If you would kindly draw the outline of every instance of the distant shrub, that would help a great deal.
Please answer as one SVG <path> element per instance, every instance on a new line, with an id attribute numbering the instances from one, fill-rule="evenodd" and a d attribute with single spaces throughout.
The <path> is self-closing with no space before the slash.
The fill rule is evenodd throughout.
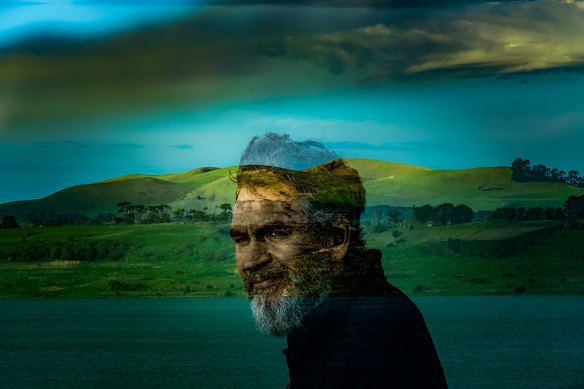
<path id="1" fill-rule="evenodd" d="M 515 293 L 523 293 L 528 289 L 523 285 L 521 285 L 515 288 Z"/>
<path id="2" fill-rule="evenodd" d="M 373 232 L 380 233 L 387 231 L 389 228 L 387 225 L 383 224 L 376 224 L 373 228 Z"/>
<path id="3" fill-rule="evenodd" d="M 484 285 L 486 284 L 490 284 L 493 283 L 489 280 L 482 278 L 473 278 L 469 281 L 471 282 Z"/>
<path id="4" fill-rule="evenodd" d="M 422 285 L 418 285 L 412 289 L 414 293 L 419 292 L 430 290 L 432 289 L 431 287 Z"/>
<path id="5" fill-rule="evenodd" d="M 446 247 L 448 252 L 451 253 L 460 253 L 464 246 L 464 242 L 462 240 L 458 239 L 448 239 L 446 243 Z"/>
<path id="6" fill-rule="evenodd" d="M 395 238 L 397 238 L 403 234 L 399 231 L 400 230 L 394 229 L 392 232 L 392 236 Z"/>
<path id="7" fill-rule="evenodd" d="M 114 291 L 118 292 L 121 291 L 138 291 L 143 290 L 148 288 L 147 285 L 146 285 L 141 282 L 139 282 L 135 284 L 127 283 L 117 280 L 109 280 L 108 283 L 109 287 Z"/>

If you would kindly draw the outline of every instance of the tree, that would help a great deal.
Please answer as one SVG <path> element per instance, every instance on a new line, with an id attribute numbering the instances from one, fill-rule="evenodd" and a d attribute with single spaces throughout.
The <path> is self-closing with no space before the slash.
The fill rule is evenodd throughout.
<path id="1" fill-rule="evenodd" d="M 170 221 L 170 213 L 172 209 L 169 205 L 163 204 L 158 204 L 156 205 L 152 205 L 146 206 L 146 212 L 148 212 L 146 220 L 146 223 L 152 224 L 153 223 L 162 223 Z"/>
<path id="2" fill-rule="evenodd" d="M 424 205 L 420 207 L 414 207 L 413 210 L 413 218 L 421 223 L 426 224 L 431 221 L 432 221 L 433 217 L 434 211 L 433 207 L 430 205 Z"/>
<path id="3" fill-rule="evenodd" d="M 194 222 L 202 221 L 206 221 L 209 219 L 207 214 L 204 212 L 200 210 L 188 210 L 187 220 Z"/>
<path id="4" fill-rule="evenodd" d="M 570 227 L 580 227 L 584 226 L 584 195 L 580 196 L 570 196 L 564 205 L 566 217 Z"/>
<path id="5" fill-rule="evenodd" d="M 440 224 L 444 225 L 448 225 L 452 224 L 452 220 L 454 213 L 454 205 L 450 203 L 444 203 L 436 207 L 437 214 L 436 215 L 435 220 Z"/>
<path id="6" fill-rule="evenodd" d="M 115 204 L 119 207 L 118 212 L 120 216 L 119 220 L 120 222 L 125 224 L 129 224 L 134 222 L 133 206 L 131 202 L 125 201 Z"/>
<path id="7" fill-rule="evenodd" d="M 526 211 L 525 208 L 521 207 L 519 207 L 518 209 L 517 207 L 516 214 L 517 215 L 516 217 L 518 221 L 523 220 L 524 220 L 524 216 Z"/>
<path id="8" fill-rule="evenodd" d="M 464 204 L 462 204 L 455 207 L 453 211 L 453 215 L 451 221 L 452 224 L 456 224 L 469 223 L 472 221 L 474 214 L 471 208 Z"/>
<path id="9" fill-rule="evenodd" d="M 525 216 L 525 220 L 540 220 L 544 219 L 544 212 L 543 208 L 539 207 L 533 207 L 535 208 L 530 208 L 526 210 Z"/>
<path id="10" fill-rule="evenodd" d="M 545 166 L 546 165 L 539 164 L 538 165 L 534 165 L 532 169 L 532 180 L 537 181 L 549 181 L 551 175 L 550 173 L 550 169 Z"/>
<path id="11" fill-rule="evenodd" d="M 134 218 L 133 223 L 136 224 L 142 222 L 143 217 L 144 219 L 144 215 L 146 212 L 146 207 L 143 205 L 134 205 L 133 208 L 134 214 Z"/>
<path id="12" fill-rule="evenodd" d="M 183 217 L 185 213 L 185 209 L 183 208 L 179 208 L 177 209 L 172 211 L 172 212 L 175 216 L 176 217 L 176 221 L 182 221 Z"/>
<path id="13" fill-rule="evenodd" d="M 519 182 L 523 182 L 528 181 L 531 177 L 531 171 L 530 162 L 528 159 L 524 160 L 520 158 L 516 158 L 513 162 L 511 166 L 512 170 L 512 180 Z"/>
<path id="14" fill-rule="evenodd" d="M 516 212 L 515 208 L 507 207 L 503 207 L 495 210 L 491 216 L 490 215 L 489 219 L 504 219 L 512 221 L 515 217 L 516 216 Z"/>
<path id="15" fill-rule="evenodd" d="M 572 185 L 577 186 L 579 182 L 579 172 L 575 170 L 571 170 L 568 172 L 568 176 L 566 180 L 567 183 Z"/>
<path id="16" fill-rule="evenodd" d="M 1 228 L 19 228 L 19 225 L 17 224 L 15 216 L 11 215 L 5 215 L 4 217 L 3 215 L 2 221 Z"/>
<path id="17" fill-rule="evenodd" d="M 396 227 L 400 226 L 403 221 L 401 218 L 401 215 L 399 211 L 400 210 L 394 209 L 387 211 L 386 217 L 387 223 L 388 223 L 390 227 Z"/>
<path id="18" fill-rule="evenodd" d="M 227 203 L 223 203 L 218 207 L 223 211 L 218 215 L 218 219 L 224 221 L 228 221 L 230 218 L 232 214 L 232 208 L 231 204 Z"/>

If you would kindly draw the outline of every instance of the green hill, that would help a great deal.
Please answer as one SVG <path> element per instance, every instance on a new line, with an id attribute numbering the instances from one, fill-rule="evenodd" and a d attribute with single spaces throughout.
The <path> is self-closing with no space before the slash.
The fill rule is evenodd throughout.
<path id="1" fill-rule="evenodd" d="M 511 180 L 512 170 L 508 167 L 492 167 L 457 170 L 438 170 L 393 163 L 360 159 L 347 159 L 348 163 L 361 173 L 367 193 L 367 206 L 386 205 L 408 207 L 429 204 L 434 206 L 447 202 L 455 204 L 466 204 L 475 211 L 484 210 L 493 210 L 500 207 L 561 207 L 570 195 L 582 195 L 582 189 L 559 183 L 532 182 L 522 183 Z"/>
<path id="2" fill-rule="evenodd" d="M 446 202 L 469 205 L 474 211 L 491 210 L 504 206 L 519 207 L 561 207 L 569 196 L 582 194 L 582 189 L 559 183 L 530 182 L 520 183 L 511 180 L 511 169 L 507 167 L 491 167 L 460 170 L 438 170 L 396 163 L 363 159 L 347 159 L 348 163 L 359 171 L 367 192 L 367 206 L 385 205 L 405 207 L 418 206 L 426 204 L 436 205 Z M 125 201 L 146 205 L 162 203 L 168 204 L 174 208 L 201 209 L 207 208 L 212 212 L 220 203 L 234 203 L 235 185 L 229 176 L 237 171 L 237 166 L 225 168 L 203 167 L 182 173 L 158 175 L 146 175 L 136 174 L 123 176 L 92 184 L 70 187 L 39 200 L 19 201 L 0 205 L 0 215 L 12 214 L 21 220 L 30 212 L 47 212 L 54 211 L 60 214 L 79 212 L 91 217 L 100 212 L 117 212 L 116 202 Z"/>
<path id="3" fill-rule="evenodd" d="M 133 177 L 117 181 L 101 182 L 92 184 L 75 186 L 62 190 L 42 199 L 8 203 L 0 205 L 0 214 L 11 214 L 22 220 L 30 212 L 38 213 L 54 211 L 59 214 L 64 214 L 76 212 L 90 216 L 94 216 L 101 212 L 117 212 L 116 204 L 121 201 L 129 201 L 136 204 L 149 204 L 168 203 L 188 192 L 190 188 L 186 185 L 167 181 L 145 176 L 137 178 Z"/>

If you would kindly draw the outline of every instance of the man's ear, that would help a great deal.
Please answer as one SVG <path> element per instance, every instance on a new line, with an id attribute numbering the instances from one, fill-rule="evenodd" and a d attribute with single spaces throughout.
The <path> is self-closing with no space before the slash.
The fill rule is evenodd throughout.
<path id="1" fill-rule="evenodd" d="M 334 240 L 334 244 L 329 250 L 331 256 L 331 260 L 335 266 L 333 266 L 333 270 L 338 267 L 339 272 L 342 271 L 342 261 L 346 254 L 348 250 L 350 244 L 351 238 L 351 226 L 347 218 L 341 216 L 337 222 L 336 228 L 337 230 L 337 239 Z"/>

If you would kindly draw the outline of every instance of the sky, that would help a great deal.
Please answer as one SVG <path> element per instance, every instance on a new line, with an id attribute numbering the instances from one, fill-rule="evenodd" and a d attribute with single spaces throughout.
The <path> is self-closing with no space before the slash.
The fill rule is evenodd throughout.
<path id="1" fill-rule="evenodd" d="M 204 0 L 136 1 L 90 0 L 0 1 L 0 202 L 40 198 L 62 189 L 134 173 L 152 174 L 177 173 L 204 166 L 236 166 L 243 148 L 253 136 L 268 132 L 289 133 L 294 140 L 317 139 L 344 157 L 376 159 L 441 169 L 462 169 L 486 166 L 509 166 L 517 156 L 552 167 L 584 173 L 584 1 L 570 0 L 501 1 L 347 0 L 320 1 Z"/>

